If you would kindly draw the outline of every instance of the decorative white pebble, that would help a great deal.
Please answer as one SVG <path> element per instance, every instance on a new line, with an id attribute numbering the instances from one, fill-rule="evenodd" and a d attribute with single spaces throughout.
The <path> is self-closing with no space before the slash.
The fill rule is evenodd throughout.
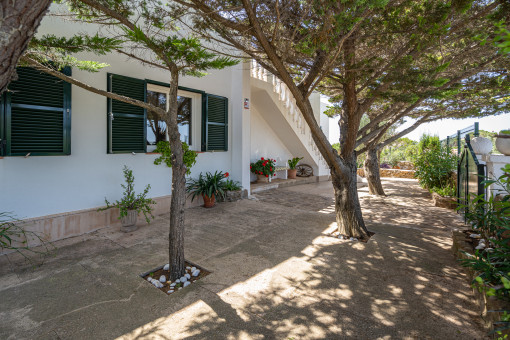
<path id="1" fill-rule="evenodd" d="M 183 287 L 178 287 L 178 290 L 181 290 L 182 288 Z"/>
<path id="2" fill-rule="evenodd" d="M 190 270 L 191 268 L 192 267 L 186 266 L 186 270 Z"/>
<path id="3" fill-rule="evenodd" d="M 192 276 L 188 273 L 187 272 L 184 276 L 189 280 L 191 277 Z"/>
<path id="4" fill-rule="evenodd" d="M 200 273 L 200 270 L 196 269 L 192 274 L 193 277 L 197 277 Z"/>
<path id="5" fill-rule="evenodd" d="M 180 282 L 184 282 L 183 283 L 187 281 L 188 280 L 186 276 L 184 276 L 180 278 Z"/>
<path id="6" fill-rule="evenodd" d="M 170 294 L 174 292 L 174 290 L 171 290 L 167 291 L 168 294 Z"/>
<path id="7" fill-rule="evenodd" d="M 185 283 L 184 281 L 183 287 L 186 287 L 192 283 L 190 281 L 186 281 Z"/>
<path id="8" fill-rule="evenodd" d="M 153 280 L 152 277 L 148 276 L 150 277 L 147 277 L 147 281 L 151 282 Z"/>
<path id="9" fill-rule="evenodd" d="M 180 283 L 181 282 L 180 279 L 178 279 L 174 282 L 176 283 Z"/>
<path id="10" fill-rule="evenodd" d="M 166 276 L 165 275 L 161 275 L 161 278 L 160 276 L 159 281 L 163 283 L 166 282 Z"/>
<path id="11" fill-rule="evenodd" d="M 479 234 L 470 234 L 470 237 L 473 238 L 479 238 L 482 236 Z"/>
<path id="12" fill-rule="evenodd" d="M 481 243 L 483 244 L 479 244 L 476 248 L 475 246 L 475 249 L 480 250 L 485 248 L 485 244 Z"/>
<path id="13" fill-rule="evenodd" d="M 191 272 L 197 271 L 195 270 L 198 268 L 194 267 L 191 267 Z"/>
<path id="14" fill-rule="evenodd" d="M 175 281 L 174 283 L 172 283 L 171 282 L 170 287 L 174 287 L 176 285 Z"/>
<path id="15" fill-rule="evenodd" d="M 169 268 L 169 264 L 166 264 L 163 268 L 163 270 L 168 271 L 170 267 Z"/>

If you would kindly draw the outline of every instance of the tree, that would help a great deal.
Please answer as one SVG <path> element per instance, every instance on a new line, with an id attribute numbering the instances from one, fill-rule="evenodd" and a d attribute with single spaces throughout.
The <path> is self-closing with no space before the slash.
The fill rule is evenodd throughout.
<path id="1" fill-rule="evenodd" d="M 16 70 L 16 66 L 21 56 L 26 49 L 30 40 L 34 35 L 52 0 L 20 0 L 18 1 L 4 1 L 0 2 L 0 51 L 2 51 L 0 55 L 0 95 L 5 91 L 10 81 L 17 79 Z"/>
<path id="2" fill-rule="evenodd" d="M 359 129 L 355 145 L 360 153 L 366 152 L 365 169 L 371 194 L 385 195 L 380 181 L 378 153 L 381 148 L 408 133 L 423 123 L 447 117 L 464 117 L 474 115 L 488 115 L 498 111 L 486 110 L 499 105 L 502 98 L 491 98 L 484 94 L 500 95 L 497 91 L 504 90 L 503 97 L 508 94 L 507 71 L 508 59 L 500 54 L 494 45 L 482 45 L 478 35 L 482 34 L 493 40 L 496 35 L 492 22 L 506 17 L 503 5 L 496 2 L 459 2 L 424 1 L 420 2 L 406 2 L 388 6 L 369 21 L 365 21 L 350 38 L 349 53 L 339 60 L 335 69 L 321 85 L 323 91 L 331 95 L 336 103 L 334 108 L 341 117 L 344 110 L 350 110 L 359 115 L 367 114 L 371 121 Z M 411 127 L 392 136 L 387 136 L 387 131 L 407 117 L 416 118 L 416 122 Z M 350 78 L 355 78 L 354 84 L 347 83 Z M 344 123 L 340 117 L 340 125 Z"/>
<path id="3" fill-rule="evenodd" d="M 178 83 L 180 75 L 203 76 L 206 69 L 220 69 L 238 63 L 229 57 L 219 57 L 203 48 L 197 37 L 177 35 L 173 16 L 162 15 L 161 7 L 158 3 L 150 4 L 143 0 L 138 1 L 118 0 L 71 0 L 67 2 L 76 20 L 107 27 L 115 37 L 97 35 L 93 36 L 76 36 L 65 38 L 53 36 L 46 36 L 33 40 L 31 47 L 21 60 L 27 64 L 89 91 L 120 101 L 145 108 L 166 123 L 170 141 L 172 174 L 172 193 L 170 211 L 169 249 L 170 279 L 174 280 L 184 275 L 185 271 L 184 246 L 184 209 L 186 197 L 185 174 L 187 170 L 183 159 L 184 153 L 178 129 Z M 58 67 L 69 65 L 90 71 L 95 71 L 107 65 L 79 60 L 71 55 L 83 51 L 91 51 L 98 54 L 107 53 L 114 50 L 151 67 L 156 67 L 167 72 L 169 76 L 169 107 L 168 111 L 154 105 L 92 87 L 59 72 Z"/>
<path id="4" fill-rule="evenodd" d="M 315 119 L 309 97 L 333 67 L 341 54 L 350 55 L 351 37 L 361 24 L 386 4 L 386 0 L 352 1 L 292 1 L 284 2 L 250 1 L 246 0 L 225 2 L 220 0 L 175 0 L 194 15 L 194 28 L 209 40 L 240 51 L 245 55 L 254 59 L 283 83 L 292 94 L 303 117 L 309 127 L 314 141 L 329 167 L 335 194 L 335 209 L 339 233 L 367 240 L 370 237 L 363 220 L 357 192 L 355 142 L 361 116 L 348 109 L 342 116 L 340 143 L 340 152 L 336 151 L 328 141 Z M 354 91 L 354 78 L 349 78 L 349 91 Z"/>

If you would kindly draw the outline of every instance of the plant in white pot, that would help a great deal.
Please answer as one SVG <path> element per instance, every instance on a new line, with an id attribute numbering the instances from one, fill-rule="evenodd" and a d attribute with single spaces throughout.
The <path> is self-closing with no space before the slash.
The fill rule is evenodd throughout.
<path id="1" fill-rule="evenodd" d="M 498 151 L 505 155 L 510 155 L 510 129 L 506 129 L 508 130 L 502 130 L 497 136 L 495 144 Z"/>
<path id="2" fill-rule="evenodd" d="M 287 177 L 290 179 L 296 179 L 297 171 L 296 167 L 299 161 L 303 159 L 303 157 L 299 158 L 300 157 L 295 157 L 289 160 L 288 161 L 289 168 L 287 171 Z"/>
<path id="3" fill-rule="evenodd" d="M 124 190 L 122 198 L 112 203 L 105 198 L 106 207 L 98 209 L 98 212 L 112 208 L 119 208 L 120 212 L 119 219 L 121 219 L 121 231 L 126 232 L 131 232 L 136 230 L 137 228 L 136 224 L 138 215 L 142 212 L 148 224 L 152 218 L 153 220 L 152 209 L 153 211 L 152 205 L 156 203 L 155 201 L 150 198 L 146 198 L 150 189 L 150 185 L 147 185 L 142 193 L 137 195 L 134 190 L 134 177 L 131 169 L 124 165 L 123 172 L 126 183 L 121 185 Z"/>
<path id="4" fill-rule="evenodd" d="M 250 164 L 250 168 L 251 172 L 258 176 L 258 182 L 270 182 L 272 177 L 275 176 L 276 168 L 275 164 L 276 160 L 268 158 L 261 157 L 261 159 L 255 162 Z"/>

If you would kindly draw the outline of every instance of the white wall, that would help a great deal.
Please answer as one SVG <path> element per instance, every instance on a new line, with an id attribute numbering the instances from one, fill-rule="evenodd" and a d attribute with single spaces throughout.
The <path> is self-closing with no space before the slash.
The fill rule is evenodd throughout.
<path id="1" fill-rule="evenodd" d="M 147 183 L 151 185 L 150 197 L 170 195 L 171 170 L 163 165 L 155 166 L 153 162 L 157 155 L 145 154 L 107 154 L 107 139 L 106 98 L 72 85 L 71 156 L 53 156 L 5 157 L 0 160 L 0 211 L 11 211 L 20 218 L 27 218 L 98 207 L 104 205 L 104 198 L 111 200 L 119 199 L 122 191 L 120 185 L 123 181 L 122 168 L 124 164 L 132 168 L 135 176 L 135 188 L 140 192 Z M 225 70 L 213 71 L 204 78 L 183 77 L 179 85 L 200 90 L 229 98 L 229 152 L 200 153 L 190 176 L 195 177 L 201 172 L 218 170 L 231 172 L 234 179 L 242 180 L 242 173 L 232 173 L 232 150 L 243 146 L 242 140 L 232 138 L 232 126 L 237 126 L 242 112 L 242 91 L 242 64 Z M 97 57 L 93 55 L 82 54 L 77 57 L 105 62 L 112 65 L 99 73 L 90 73 L 73 69 L 73 77 L 95 87 L 106 90 L 107 84 L 107 72 L 138 78 L 167 82 L 170 77 L 168 73 L 159 69 L 145 67 L 118 54 Z M 37 34 L 53 33 L 60 36 L 64 32 L 69 35 L 84 30 L 84 25 L 65 23 L 54 17 L 45 17 Z M 195 136 L 194 144 L 200 142 L 200 136 Z M 240 126 L 250 123 L 246 120 Z M 238 166 L 236 172 L 242 171 Z"/>
<path id="2" fill-rule="evenodd" d="M 263 157 L 276 159 L 276 164 L 280 166 L 284 166 L 287 164 L 287 160 L 294 157 L 290 151 L 286 147 L 272 128 L 262 117 L 256 108 L 252 106 L 251 113 L 251 163 Z"/>

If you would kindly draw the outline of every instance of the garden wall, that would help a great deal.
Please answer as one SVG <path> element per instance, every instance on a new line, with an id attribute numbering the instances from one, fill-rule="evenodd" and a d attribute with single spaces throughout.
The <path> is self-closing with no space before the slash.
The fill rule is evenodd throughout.
<path id="1" fill-rule="evenodd" d="M 391 169 L 380 169 L 380 175 L 381 177 L 402 178 L 407 178 L 411 179 L 414 178 L 415 171 L 413 170 Z M 363 168 L 359 168 L 357 171 L 357 174 L 362 177 L 366 177 Z"/>

